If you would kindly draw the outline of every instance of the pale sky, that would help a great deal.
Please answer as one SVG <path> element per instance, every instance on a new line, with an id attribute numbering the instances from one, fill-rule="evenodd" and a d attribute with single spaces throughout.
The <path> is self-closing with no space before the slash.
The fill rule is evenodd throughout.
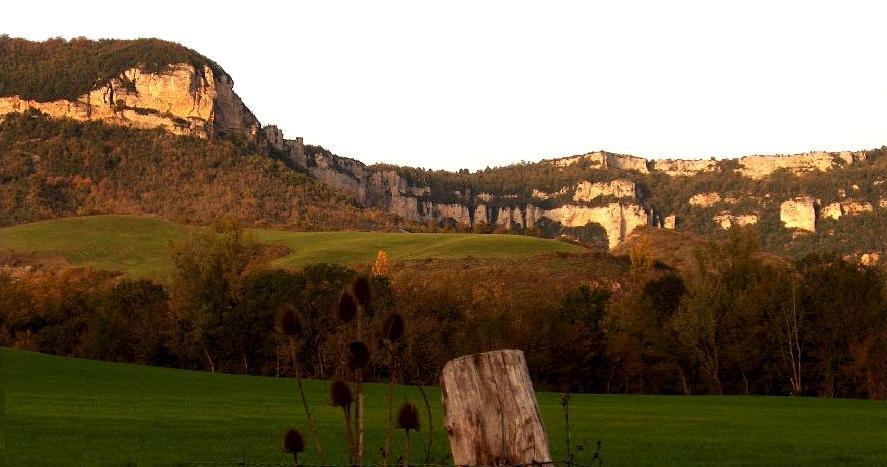
<path id="1" fill-rule="evenodd" d="M 453 2 L 302 2 L 168 1 L 133 2 L 28 0 L 5 2 L 0 13 L 0 33 L 37 40 L 53 36 L 103 38 L 157 37 L 182 43 L 217 61 L 235 79 L 235 89 L 263 124 L 278 124 L 288 138 L 303 136 L 305 141 L 369 163 L 381 161 L 428 168 L 469 169 L 603 150 L 655 158 L 670 157 L 699 158 L 871 148 L 887 144 L 887 5 L 884 1 L 773 1 Z"/>

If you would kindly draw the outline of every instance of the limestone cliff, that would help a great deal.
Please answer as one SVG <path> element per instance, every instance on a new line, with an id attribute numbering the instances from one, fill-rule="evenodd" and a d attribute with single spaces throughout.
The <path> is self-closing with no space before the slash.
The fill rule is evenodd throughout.
<path id="1" fill-rule="evenodd" d="M 690 206 L 707 208 L 721 202 L 722 198 L 718 192 L 710 192 L 706 193 L 699 193 L 692 196 L 688 201 L 688 203 Z"/>
<path id="2" fill-rule="evenodd" d="M 855 200 L 846 200 L 844 201 L 831 203 L 821 208 L 820 217 L 824 219 L 829 218 L 837 220 L 844 216 L 851 216 L 874 211 L 874 207 L 872 203 L 868 202 L 863 202 Z"/>
<path id="3" fill-rule="evenodd" d="M 624 170 L 631 170 L 646 174 L 650 172 L 647 167 L 647 160 L 643 158 L 635 156 L 609 153 L 601 151 L 581 155 L 543 161 L 559 167 L 567 167 L 581 163 L 594 167 L 602 169 L 610 168 Z"/>
<path id="4" fill-rule="evenodd" d="M 0 115 L 35 109 L 55 117 L 64 117 L 82 121 L 99 120 L 112 124 L 137 128 L 160 128 L 175 134 L 208 137 L 237 133 L 254 140 L 259 132 L 260 126 L 258 121 L 233 90 L 233 81 L 227 75 L 214 73 L 209 66 L 197 68 L 189 64 L 173 64 L 165 71 L 157 73 L 145 73 L 139 68 L 130 68 L 115 78 L 72 101 L 64 100 L 45 102 L 22 99 L 17 96 L 0 97 Z"/>
<path id="5" fill-rule="evenodd" d="M 758 216 L 755 214 L 734 214 L 729 211 L 723 211 L 714 216 L 713 221 L 722 229 L 727 230 L 735 226 L 742 227 L 757 224 L 758 220 Z"/>
<path id="6" fill-rule="evenodd" d="M 841 166 L 848 165 L 864 160 L 867 155 L 863 152 L 852 152 L 846 151 L 838 153 L 817 152 L 789 155 L 762 155 L 746 156 L 739 159 L 740 168 L 736 171 L 744 176 L 754 179 L 761 179 L 780 169 L 787 169 L 794 174 L 798 174 L 818 171 L 825 172 Z"/>
<path id="7" fill-rule="evenodd" d="M 653 171 L 662 172 L 670 176 L 693 176 L 701 173 L 714 171 L 717 164 L 715 160 L 697 160 L 662 159 L 653 161 Z"/>
<path id="8" fill-rule="evenodd" d="M 780 219 L 786 229 L 797 229 L 810 232 L 815 232 L 816 228 L 816 214 L 820 201 L 808 196 L 804 196 L 782 202 L 780 206 Z"/>
<path id="9" fill-rule="evenodd" d="M 692 176 L 719 170 L 717 160 L 671 159 L 656 159 L 648 160 L 641 157 L 597 151 L 580 155 L 542 161 L 560 168 L 566 168 L 581 164 L 590 168 L 628 170 L 635 171 L 643 174 L 660 172 L 670 176 Z M 826 152 L 820 151 L 799 154 L 783 155 L 752 155 L 739 158 L 736 172 L 751 179 L 760 180 L 780 169 L 786 169 L 795 175 L 819 171 L 823 172 L 858 163 L 866 159 L 866 153 L 862 151 Z"/>
<path id="10" fill-rule="evenodd" d="M 618 179 L 608 182 L 601 182 L 593 183 L 586 181 L 581 182 L 577 184 L 573 198 L 574 201 L 591 201 L 599 197 L 609 196 L 617 198 L 626 198 L 635 199 L 637 189 L 635 183 L 629 180 Z"/>
<path id="11" fill-rule="evenodd" d="M 541 216 L 559 222 L 566 227 L 582 227 L 590 223 L 596 223 L 602 226 L 607 234 L 609 248 L 614 248 L 638 227 L 650 225 L 650 220 L 648 214 L 643 207 L 633 204 L 624 205 L 619 203 L 611 203 L 606 206 L 596 207 L 565 205 L 554 209 L 542 211 Z M 541 215 L 537 213 L 537 217 Z"/>

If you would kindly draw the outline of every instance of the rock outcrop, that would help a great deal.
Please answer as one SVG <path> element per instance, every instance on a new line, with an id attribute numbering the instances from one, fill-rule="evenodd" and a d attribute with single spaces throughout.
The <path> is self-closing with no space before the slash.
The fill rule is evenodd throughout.
<path id="1" fill-rule="evenodd" d="M 611 196 L 617 198 L 625 198 L 636 199 L 636 185 L 633 181 L 625 179 L 618 179 L 607 182 L 591 182 L 586 180 L 578 183 L 572 187 L 573 195 L 572 200 L 576 202 L 589 202 L 599 197 Z M 545 200 L 565 195 L 572 189 L 565 186 L 558 191 L 550 193 L 534 189 L 531 194 L 531 198 Z"/>
<path id="2" fill-rule="evenodd" d="M 607 153 L 608 152 L 599 151 L 581 155 L 549 160 L 547 162 L 559 167 L 568 167 L 582 162 L 588 164 L 589 167 L 603 169 L 610 168 L 624 170 L 633 170 L 644 174 L 649 173 L 647 166 L 647 160 L 641 157 L 627 155 Z"/>
<path id="3" fill-rule="evenodd" d="M 532 198 L 545 200 L 553 198 L 561 195 L 565 195 L 568 191 L 568 187 L 562 187 L 559 191 L 551 193 L 541 191 L 537 189 L 533 189 L 531 196 Z M 487 199 L 483 199 L 488 202 L 493 196 L 488 194 L 484 193 L 481 195 L 487 195 L 491 198 Z"/>
<path id="4" fill-rule="evenodd" d="M 472 226 L 484 225 L 488 225 L 490 224 L 488 212 L 486 205 L 480 204 L 475 207 L 473 218 Z"/>
<path id="5" fill-rule="evenodd" d="M 820 217 L 824 219 L 829 218 L 837 220 L 844 214 L 841 207 L 841 203 L 836 202 L 824 206 L 821 208 Z"/>
<path id="6" fill-rule="evenodd" d="M 707 193 L 698 193 L 694 195 L 687 201 L 690 206 L 697 207 L 708 208 L 722 201 L 721 195 L 717 192 L 709 192 Z"/>
<path id="7" fill-rule="evenodd" d="M 854 200 L 846 200 L 844 201 L 831 203 L 822 207 L 820 214 L 821 218 L 839 219 L 843 216 L 850 216 L 874 211 L 873 203 Z"/>
<path id="8" fill-rule="evenodd" d="M 587 202 L 599 197 L 610 196 L 617 198 L 623 198 L 636 199 L 636 186 L 633 181 L 622 179 L 618 179 L 608 182 L 600 182 L 592 183 L 588 181 L 583 181 L 576 185 L 573 201 L 580 202 Z"/>
<path id="9" fill-rule="evenodd" d="M 260 123 L 233 91 L 233 81 L 226 75 L 216 76 L 210 67 L 196 68 L 189 64 L 176 64 L 161 73 L 144 73 L 138 68 L 129 69 L 116 78 L 73 101 L 63 100 L 44 102 L 22 99 L 16 96 L 0 97 L 0 115 L 35 109 L 55 117 L 64 117 L 82 121 L 99 120 L 112 124 L 137 128 L 161 128 L 174 134 L 207 137 L 237 133 L 255 141 L 260 129 Z"/>
<path id="10" fill-rule="evenodd" d="M 653 161 L 653 171 L 658 172 L 662 172 L 670 176 L 693 176 L 700 173 L 713 172 L 717 166 L 717 162 L 713 160 L 692 160 L 670 159 L 661 159 Z"/>
<path id="11" fill-rule="evenodd" d="M 526 206 L 500 207 L 496 212 L 494 224 L 508 229 L 533 226 L 542 219 L 558 222 L 564 227 L 584 227 L 590 223 L 597 223 L 606 231 L 609 248 L 614 248 L 638 227 L 650 225 L 650 217 L 646 210 L 638 204 L 622 204 L 613 202 L 607 205 L 594 207 L 577 205 L 566 205 L 551 209 L 544 209 L 531 204 Z M 475 217 L 475 223 L 478 217 L 476 212 Z"/>
<path id="12" fill-rule="evenodd" d="M 790 155 L 758 155 L 741 157 L 739 160 L 740 168 L 736 170 L 742 175 L 754 179 L 763 179 L 779 169 L 788 169 L 795 175 L 808 172 L 819 171 L 825 172 L 844 165 L 849 165 L 866 159 L 866 152 L 852 152 L 846 151 L 838 153 L 818 152 Z"/>
<path id="13" fill-rule="evenodd" d="M 855 215 L 867 212 L 872 212 L 874 208 L 872 204 L 868 202 L 857 201 L 853 200 L 849 200 L 841 203 L 841 208 L 844 215 Z"/>
<path id="14" fill-rule="evenodd" d="M 797 229 L 810 232 L 815 232 L 816 226 L 817 209 L 820 201 L 808 196 L 785 201 L 780 205 L 780 219 L 786 229 Z"/>
<path id="15" fill-rule="evenodd" d="M 875 266 L 879 264 L 881 257 L 880 253 L 876 252 L 867 252 L 869 253 L 864 253 L 860 255 L 859 259 L 859 263 L 864 266 Z"/>
<path id="16" fill-rule="evenodd" d="M 611 203 L 606 206 L 596 207 L 565 205 L 554 209 L 546 210 L 536 214 L 537 219 L 543 217 L 559 222 L 565 227 L 583 227 L 590 223 L 596 223 L 602 226 L 607 234 L 609 247 L 612 249 L 622 241 L 633 231 L 638 227 L 650 225 L 648 213 L 640 206 L 635 204 L 624 205 L 619 203 Z"/>
<path id="17" fill-rule="evenodd" d="M 755 214 L 741 214 L 735 215 L 728 211 L 723 211 L 713 217 L 713 221 L 722 229 L 727 230 L 735 226 L 742 227 L 750 225 L 757 224 L 758 220 L 758 216 Z"/>

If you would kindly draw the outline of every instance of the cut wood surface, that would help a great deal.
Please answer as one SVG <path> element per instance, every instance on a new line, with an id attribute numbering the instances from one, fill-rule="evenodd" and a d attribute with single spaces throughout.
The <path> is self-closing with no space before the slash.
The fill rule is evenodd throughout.
<path id="1" fill-rule="evenodd" d="M 455 465 L 488 465 L 546 463 L 551 462 L 549 446 L 523 353 L 518 350 L 501 350 L 459 357 L 447 363 L 442 372 L 441 380 L 445 428 L 448 434 Z"/>

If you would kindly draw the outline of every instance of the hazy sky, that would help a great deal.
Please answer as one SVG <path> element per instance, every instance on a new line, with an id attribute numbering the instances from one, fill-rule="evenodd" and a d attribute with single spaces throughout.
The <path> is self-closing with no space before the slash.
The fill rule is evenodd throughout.
<path id="1" fill-rule="evenodd" d="M 887 43 L 885 2 L 816 1 L 586 2 L 310 2 L 167 1 L 133 2 L 26 0 L 3 3 L 0 33 L 40 40 L 50 37 L 156 37 L 179 42 L 214 59 L 235 78 L 235 90 L 264 124 L 277 123 L 288 137 L 303 136 L 305 141 L 369 163 L 379 161 L 435 168 L 479 168 L 603 149 L 649 157 L 702 157 L 870 148 L 887 144 Z"/>

